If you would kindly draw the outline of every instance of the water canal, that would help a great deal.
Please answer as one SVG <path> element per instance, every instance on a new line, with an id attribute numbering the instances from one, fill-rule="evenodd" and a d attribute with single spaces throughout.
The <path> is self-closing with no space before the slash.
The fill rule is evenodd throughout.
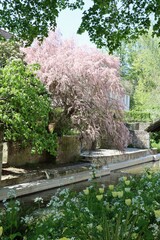
<path id="1" fill-rule="evenodd" d="M 99 185 L 103 184 L 106 186 L 108 186 L 110 184 L 115 184 L 117 183 L 119 178 L 123 176 L 127 176 L 141 174 L 146 170 L 149 169 L 152 171 L 157 172 L 155 171 L 160 171 L 160 159 L 159 161 L 146 163 L 137 165 L 130 167 L 118 170 L 112 171 L 110 174 L 110 175 L 105 176 L 96 178 L 94 181 L 96 181 Z M 58 188 L 53 188 L 55 189 L 52 189 L 36 193 L 21 197 L 18 197 L 19 200 L 23 202 L 31 205 L 35 198 L 40 197 L 42 197 L 44 201 L 44 202 L 48 202 L 53 195 L 57 192 Z M 87 187 L 91 184 L 90 180 L 86 181 L 84 181 L 77 183 L 72 184 L 62 187 L 61 188 L 61 189 L 68 188 L 74 191 L 80 191 Z"/>

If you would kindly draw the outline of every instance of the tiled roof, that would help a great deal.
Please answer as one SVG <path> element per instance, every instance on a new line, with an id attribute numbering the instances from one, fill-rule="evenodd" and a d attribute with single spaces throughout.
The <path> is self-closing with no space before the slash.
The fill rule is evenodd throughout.
<path id="1" fill-rule="evenodd" d="M 0 35 L 4 37 L 6 39 L 10 39 L 13 35 L 10 33 L 4 30 L 0 29 Z"/>

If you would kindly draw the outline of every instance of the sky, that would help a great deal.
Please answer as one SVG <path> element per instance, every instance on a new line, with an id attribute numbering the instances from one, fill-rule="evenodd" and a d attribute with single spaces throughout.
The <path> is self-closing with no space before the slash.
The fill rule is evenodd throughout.
<path id="1" fill-rule="evenodd" d="M 68 9 L 61 11 L 57 20 L 57 29 L 61 32 L 64 39 L 72 38 L 80 45 L 84 45 L 95 46 L 94 44 L 90 42 L 89 37 L 87 32 L 83 33 L 82 35 L 76 34 L 76 33 L 81 22 L 82 12 L 81 10 L 76 10 L 72 11 Z M 85 9 L 87 9 L 92 5 L 92 1 L 90 0 L 86 0 L 85 3 Z"/>

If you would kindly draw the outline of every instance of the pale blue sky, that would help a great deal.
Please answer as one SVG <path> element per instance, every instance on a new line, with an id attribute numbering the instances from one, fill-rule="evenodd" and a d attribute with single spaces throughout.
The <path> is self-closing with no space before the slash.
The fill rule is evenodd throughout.
<path id="1" fill-rule="evenodd" d="M 72 38 L 80 45 L 86 45 L 95 46 L 94 44 L 90 42 L 89 37 L 87 32 L 83 33 L 82 35 L 76 34 L 76 33 L 81 22 L 82 12 L 81 10 L 77 10 L 71 11 L 67 9 L 65 10 L 64 10 L 60 13 L 58 18 L 57 21 L 57 26 L 58 30 L 62 33 L 63 38 L 66 39 Z M 90 0 L 86 0 L 85 3 L 85 9 L 87 9 L 92 5 L 92 1 Z"/>

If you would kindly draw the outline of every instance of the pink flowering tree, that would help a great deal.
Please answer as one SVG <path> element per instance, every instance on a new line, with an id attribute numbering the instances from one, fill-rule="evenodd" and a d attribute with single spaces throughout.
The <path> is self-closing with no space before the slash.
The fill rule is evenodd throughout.
<path id="1" fill-rule="evenodd" d="M 59 120 L 62 124 L 69 120 L 71 123 L 73 128 L 78 130 L 82 138 L 92 142 L 101 137 L 107 137 L 112 143 L 112 147 L 122 150 L 127 144 L 129 133 L 123 122 L 123 112 L 124 107 L 122 103 L 122 99 L 124 94 L 120 81 L 119 70 L 119 60 L 112 56 L 108 55 L 100 50 L 77 46 L 73 40 L 63 40 L 58 32 L 50 32 L 49 36 L 41 44 L 37 41 L 34 42 L 31 47 L 23 49 L 26 55 L 26 59 L 27 63 L 38 63 L 41 67 L 37 74 L 41 80 L 46 86 L 52 97 L 54 110 L 61 109 L 60 116 L 55 119 L 55 131 L 58 124 Z M 60 121 L 61 118 L 65 121 Z"/>

